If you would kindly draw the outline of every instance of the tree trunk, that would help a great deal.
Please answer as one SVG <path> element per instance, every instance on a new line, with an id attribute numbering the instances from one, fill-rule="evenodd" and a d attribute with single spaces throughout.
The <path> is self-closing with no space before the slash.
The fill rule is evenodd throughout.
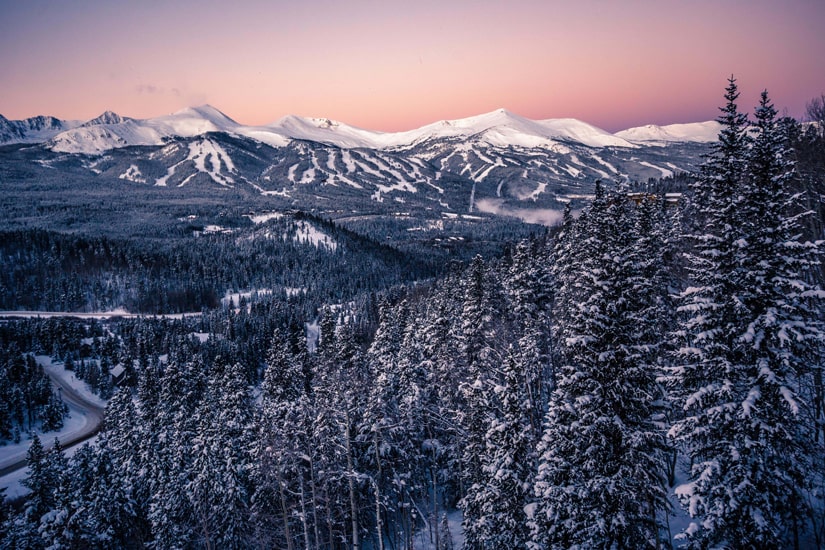
<path id="1" fill-rule="evenodd" d="M 378 470 L 377 477 L 374 481 L 375 491 L 375 499 L 376 527 L 378 539 L 378 546 L 379 550 L 384 550 L 383 535 L 383 527 L 381 509 L 381 502 L 380 483 L 382 475 L 378 433 L 377 430 L 373 431 L 374 441 L 375 456 Z"/>
<path id="2" fill-rule="evenodd" d="M 303 531 L 305 546 L 305 550 L 311 550 L 310 540 L 307 516 L 306 499 L 305 500 L 304 481 L 303 477 L 302 475 L 300 485 L 301 511 L 302 524 L 303 526 Z"/>
<path id="3" fill-rule="evenodd" d="M 285 491 L 280 465 L 276 465 L 275 469 L 277 481 L 278 482 L 280 498 L 282 508 L 283 516 L 284 535 L 285 535 L 288 550 L 294 550 L 290 527 L 289 524 L 289 517 Z"/>
<path id="4" fill-rule="evenodd" d="M 348 480 L 350 504 L 350 509 L 352 528 L 352 550 L 359 550 L 360 546 L 359 539 L 358 514 L 354 478 L 355 475 L 352 454 L 350 436 L 350 422 L 349 411 L 345 412 L 345 438 L 347 458 Z"/>
<path id="5" fill-rule="evenodd" d="M 317 496 L 317 489 L 315 475 L 314 461 L 310 457 L 310 488 L 312 496 L 313 508 L 313 526 L 314 538 L 316 545 L 320 545 L 320 537 L 318 519 L 318 514 L 319 506 Z"/>

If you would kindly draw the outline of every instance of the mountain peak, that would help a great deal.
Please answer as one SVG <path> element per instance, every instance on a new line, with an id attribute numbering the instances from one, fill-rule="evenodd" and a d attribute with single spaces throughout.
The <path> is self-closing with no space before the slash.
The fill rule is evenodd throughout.
<path id="1" fill-rule="evenodd" d="M 349 126 L 339 121 L 324 117 L 307 117 L 296 115 L 286 115 L 275 122 L 268 125 L 270 127 L 284 127 L 293 126 L 312 127 L 322 129 L 329 129 L 348 128 Z"/>
<path id="2" fill-rule="evenodd" d="M 238 123 L 216 108 L 208 104 L 204 104 L 198 106 L 188 107 L 174 113 L 169 116 L 180 118 L 198 118 L 206 120 L 213 123 L 218 127 L 231 126 L 237 126 Z"/>
<path id="3" fill-rule="evenodd" d="M 97 117 L 88 121 L 81 126 L 84 127 L 88 127 L 98 125 L 121 124 L 131 119 L 123 117 L 112 111 L 107 110 Z"/>
<path id="4" fill-rule="evenodd" d="M 528 120 L 504 108 L 500 108 L 489 112 L 464 118 L 444 121 L 450 126 L 465 128 L 480 128 L 487 129 L 489 127 L 525 121 Z"/>

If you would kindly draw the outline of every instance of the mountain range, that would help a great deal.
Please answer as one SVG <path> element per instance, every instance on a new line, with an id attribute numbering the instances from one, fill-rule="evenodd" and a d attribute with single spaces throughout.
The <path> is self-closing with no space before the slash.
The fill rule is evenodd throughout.
<path id="1" fill-rule="evenodd" d="M 19 214 L 5 213 L 11 224 L 52 224 L 55 206 L 44 210 L 43 201 L 50 204 L 70 191 L 81 204 L 89 190 L 135 204 L 137 196 L 160 201 L 198 196 L 221 201 L 231 193 L 239 207 L 306 210 L 333 220 L 409 216 L 430 221 L 465 216 L 513 215 L 524 220 L 552 223 L 567 203 L 577 204 L 590 193 L 598 179 L 608 184 L 666 177 L 696 170 L 719 130 L 716 122 L 632 128 L 613 134 L 576 119 L 531 120 L 502 109 L 469 118 L 437 122 L 411 131 L 388 133 L 366 130 L 328 119 L 288 116 L 265 126 L 243 126 L 209 105 L 185 109 L 156 119 L 134 119 L 108 111 L 89 121 L 68 121 L 42 116 L 14 122 L 0 116 L 0 183 L 5 193 L 43 193 L 37 208 L 45 213 L 33 219 L 30 210 L 21 207 Z M 78 218 L 63 207 L 58 215 L 68 223 L 77 224 Z"/>
<path id="2" fill-rule="evenodd" d="M 719 127 L 717 122 L 708 122 L 662 126 L 650 125 L 629 129 L 613 134 L 577 119 L 531 120 L 502 109 L 464 119 L 439 121 L 413 130 L 391 133 L 366 130 L 325 118 L 309 118 L 290 115 L 265 126 L 248 126 L 239 124 L 212 106 L 205 105 L 185 109 L 169 115 L 147 119 L 128 118 L 109 111 L 89 121 L 60 120 L 49 116 L 39 116 L 13 122 L 0 115 L 0 144 L 21 143 L 44 143 L 52 151 L 95 155 L 119 147 L 161 145 L 173 138 L 188 138 L 211 132 L 218 132 L 247 137 L 279 148 L 294 140 L 311 141 L 343 148 L 389 149 L 410 146 L 431 140 L 475 138 L 492 146 L 553 149 L 564 143 L 574 143 L 591 147 L 615 147 L 634 148 L 640 145 L 664 145 L 671 142 L 704 143 L 715 140 Z"/>

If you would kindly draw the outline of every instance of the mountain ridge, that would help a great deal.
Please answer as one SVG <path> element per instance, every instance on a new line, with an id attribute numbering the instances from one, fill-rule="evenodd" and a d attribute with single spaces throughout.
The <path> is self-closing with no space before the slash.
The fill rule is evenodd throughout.
<path id="1" fill-rule="evenodd" d="M 147 119 L 134 119 L 109 111 L 87 122 L 64 121 L 51 117 L 34 117 L 20 121 L 11 121 L 0 115 L 0 144 L 27 143 L 42 143 L 56 152 L 98 155 L 109 150 L 129 146 L 162 145 L 175 138 L 189 138 L 213 132 L 220 132 L 247 137 L 274 147 L 282 147 L 295 140 L 316 142 L 345 149 L 387 149 L 411 147 L 426 141 L 449 139 L 471 140 L 493 146 L 561 150 L 569 143 L 595 148 L 620 147 L 631 149 L 641 145 L 665 145 L 670 142 L 705 143 L 712 141 L 718 126 L 714 121 L 662 126 L 648 125 L 611 133 L 581 120 L 570 118 L 532 120 L 503 109 L 460 119 L 438 121 L 415 129 L 398 132 L 382 132 L 361 128 L 331 119 L 288 115 L 272 123 L 262 126 L 243 126 L 210 104 L 186 108 L 171 114 Z"/>

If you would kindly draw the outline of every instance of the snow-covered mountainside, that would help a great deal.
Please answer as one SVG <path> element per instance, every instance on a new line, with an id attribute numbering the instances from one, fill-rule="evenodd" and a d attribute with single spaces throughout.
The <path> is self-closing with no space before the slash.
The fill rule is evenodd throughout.
<path id="1" fill-rule="evenodd" d="M 212 107 L 202 106 L 143 121 L 109 112 L 55 134 L 37 146 L 0 148 L 0 170 L 17 178 L 19 173 L 34 181 L 52 181 L 59 172 L 60 185 L 88 185 L 95 181 L 108 185 L 193 189 L 192 193 L 228 192 L 249 193 L 310 210 L 321 204 L 330 215 L 347 215 L 370 208 L 383 211 L 402 204 L 404 209 L 467 215 L 483 212 L 503 213 L 526 209 L 560 210 L 569 202 L 591 193 L 597 179 L 610 183 L 666 177 L 698 167 L 715 123 L 635 129 L 613 134 L 575 119 L 530 120 L 502 109 L 466 119 L 437 122 L 408 132 L 384 133 L 361 129 L 330 120 L 289 116 L 267 126 L 243 126 Z M 32 142 L 34 123 L 26 123 L 27 135 L 18 124 L 2 119 L 12 140 Z M 64 123 L 55 119 L 41 126 L 53 129 Z"/>
<path id="2" fill-rule="evenodd" d="M 564 204 L 591 193 L 597 179 L 610 183 L 633 180 L 642 181 L 695 170 L 708 146 L 701 144 L 671 144 L 666 147 L 591 147 L 577 142 L 535 137 L 546 141 L 543 146 L 497 145 L 493 137 L 503 139 L 502 127 L 468 136 L 430 137 L 410 145 L 382 148 L 345 148 L 312 140 L 285 140 L 283 145 L 270 145 L 235 132 L 210 131 L 188 137 L 161 138 L 160 124 L 151 129 L 128 120 L 119 124 L 100 124 L 65 132 L 50 143 L 54 144 L 83 130 L 85 151 L 99 152 L 94 156 L 72 154 L 78 149 L 63 147 L 64 153 L 45 146 L 0 149 L 0 172 L 25 175 L 33 181 L 59 181 L 61 185 L 118 184 L 162 189 L 179 188 L 201 194 L 211 189 L 270 197 L 303 209 L 318 206 L 343 212 L 395 208 L 414 209 L 457 214 L 483 212 L 507 213 L 508 208 L 563 210 Z M 105 144 L 118 139 L 143 140 L 140 147 L 106 148 Z M 171 122 L 186 126 L 180 116 Z M 602 139 L 601 134 L 593 134 L 592 139 Z M 150 138 L 160 141 L 154 146 Z"/>
<path id="3" fill-rule="evenodd" d="M 49 148 L 56 152 L 89 154 L 94 155 L 113 149 L 130 146 L 151 146 L 162 145 L 176 138 L 194 137 L 213 132 L 236 133 L 240 125 L 210 105 L 193 108 L 188 108 L 170 115 L 150 119 L 140 120 L 123 117 L 109 111 L 81 126 L 56 135 L 47 144 Z"/>
<path id="4" fill-rule="evenodd" d="M 716 141 L 721 125 L 714 121 L 697 123 L 677 124 L 663 126 L 651 125 L 627 129 L 616 133 L 615 136 L 619 137 L 631 142 L 662 146 L 674 142 L 683 142 L 708 143 Z"/>
<path id="5" fill-rule="evenodd" d="M 634 145 L 605 131 L 575 119 L 555 119 L 535 121 L 513 114 L 503 108 L 489 113 L 463 119 L 441 121 L 413 130 L 394 133 L 384 133 L 365 130 L 327 119 L 304 118 L 288 116 L 269 126 L 280 133 L 293 138 L 319 142 L 346 148 L 361 148 L 382 149 L 412 146 L 429 140 L 450 139 L 470 139 L 491 145 L 503 147 L 513 146 L 529 148 L 555 148 L 562 142 L 573 142 L 593 147 L 634 147 Z"/>
<path id="6" fill-rule="evenodd" d="M 639 144 L 647 145 L 674 142 L 706 142 L 714 140 L 719 126 L 713 122 L 634 128 L 613 134 L 576 119 L 531 120 L 502 109 L 464 119 L 439 121 L 413 130 L 391 133 L 378 132 L 359 128 L 328 119 L 288 116 L 266 126 L 247 126 L 239 124 L 213 107 L 206 105 L 186 109 L 169 115 L 141 120 L 124 117 L 109 111 L 85 123 L 61 121 L 50 117 L 37 117 L 23 121 L 9 121 L 0 116 L 0 143 L 45 142 L 50 149 L 57 152 L 97 155 L 113 149 L 130 146 L 152 146 L 163 145 L 176 138 L 189 138 L 212 132 L 220 132 L 247 137 L 271 146 L 282 147 L 293 141 L 309 141 L 346 149 L 375 149 L 382 150 L 413 147 L 426 142 L 445 140 L 461 140 L 502 148 L 512 147 L 561 151 L 571 144 L 595 148 L 616 147 L 632 149 Z"/>
<path id="7" fill-rule="evenodd" d="M 81 127 L 89 127 L 97 125 L 123 124 L 132 119 L 126 118 L 121 116 L 116 113 L 107 110 L 97 117 L 82 124 Z"/>
<path id="8" fill-rule="evenodd" d="M 83 122 L 77 121 L 64 121 L 51 116 L 38 116 L 22 120 L 8 120 L 0 114 L 0 144 L 13 143 L 39 143 L 44 142 L 64 131 L 78 126 Z"/>

